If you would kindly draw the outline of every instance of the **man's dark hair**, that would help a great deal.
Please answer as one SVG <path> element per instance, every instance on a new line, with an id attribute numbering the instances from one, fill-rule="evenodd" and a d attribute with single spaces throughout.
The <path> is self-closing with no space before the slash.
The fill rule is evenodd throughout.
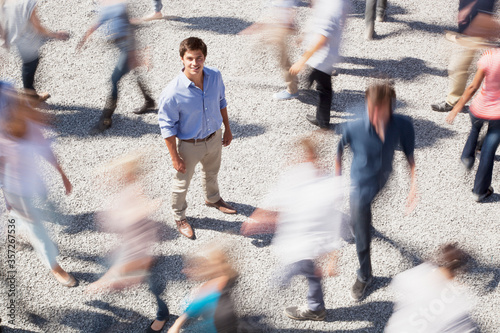
<path id="1" fill-rule="evenodd" d="M 181 58 L 184 56 L 185 52 L 190 51 L 200 50 L 203 54 L 205 58 L 207 55 L 207 47 L 205 43 L 204 43 L 202 39 L 195 37 L 190 37 L 185 39 L 180 43 L 180 45 L 179 50 Z"/>
<path id="2" fill-rule="evenodd" d="M 458 273 L 466 270 L 468 262 L 471 256 L 464 251 L 458 248 L 457 244 L 446 244 L 441 246 L 437 254 L 436 260 L 438 265 L 447 269 L 454 276 Z"/>

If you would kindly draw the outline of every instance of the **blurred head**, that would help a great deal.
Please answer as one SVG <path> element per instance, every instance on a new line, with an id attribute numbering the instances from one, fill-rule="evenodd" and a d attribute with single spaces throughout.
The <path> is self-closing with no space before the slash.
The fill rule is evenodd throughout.
<path id="1" fill-rule="evenodd" d="M 2 90 L 1 94 L 6 94 L 8 102 L 4 105 L 2 105 L 3 109 L 0 110 L 2 119 L 1 124 L 1 131 L 14 138 L 23 138 L 26 133 L 28 121 L 34 121 L 43 124 L 48 124 L 48 116 L 38 111 L 32 106 L 32 102 L 29 97 L 19 94 L 13 90 Z"/>
<path id="2" fill-rule="evenodd" d="M 209 246 L 204 256 L 196 256 L 188 258 L 186 261 L 185 267 L 183 271 L 190 279 L 197 281 L 202 281 L 214 279 L 225 275 L 228 279 L 232 279 L 237 276 L 237 272 L 233 268 L 226 251 L 221 247 L 216 244 Z"/>
<path id="3" fill-rule="evenodd" d="M 105 166 L 107 172 L 112 175 L 118 180 L 122 180 L 126 183 L 132 183 L 136 181 L 140 176 L 142 172 L 141 164 L 141 160 L 143 156 L 140 152 L 136 151 L 119 157 L 115 159 L 109 163 Z"/>
<path id="4" fill-rule="evenodd" d="M 184 66 L 184 72 L 188 78 L 192 79 L 191 78 L 201 74 L 203 70 L 205 60 L 207 53 L 207 48 L 205 43 L 200 39 L 196 37 L 189 37 L 181 42 L 179 50 L 182 62 Z"/>
<path id="5" fill-rule="evenodd" d="M 459 273 L 466 270 L 467 264 L 470 258 L 470 256 L 464 251 L 458 248 L 456 244 L 445 244 L 439 248 L 436 258 L 436 262 L 439 266 L 448 271 L 451 277 L 455 277 Z"/>
<path id="6" fill-rule="evenodd" d="M 372 84 L 366 89 L 365 93 L 365 97 L 368 109 L 368 113 L 370 121 L 373 125 L 381 121 L 385 122 L 389 120 L 389 119 L 392 114 L 392 105 L 395 101 L 396 97 L 395 89 L 389 80 L 383 80 Z"/>

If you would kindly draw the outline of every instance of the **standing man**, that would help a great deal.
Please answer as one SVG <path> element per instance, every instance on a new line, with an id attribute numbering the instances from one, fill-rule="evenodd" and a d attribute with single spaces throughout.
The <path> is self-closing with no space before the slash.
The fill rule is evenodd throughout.
<path id="1" fill-rule="evenodd" d="M 341 175 L 341 164 L 344 147 L 349 144 L 353 153 L 353 159 L 351 169 L 351 184 L 350 205 L 357 251 L 360 268 L 357 273 L 357 279 L 351 290 L 351 297 L 357 301 L 361 300 L 364 296 L 366 289 L 372 280 L 372 271 L 370 255 L 370 248 L 371 238 L 370 229 L 372 217 L 371 210 L 371 203 L 386 183 L 392 171 L 392 164 L 395 149 L 400 144 L 405 154 L 410 167 L 411 181 L 411 187 L 408 199 L 408 212 L 415 206 L 416 186 L 414 153 L 415 138 L 414 129 L 410 119 L 404 116 L 396 115 L 392 112 L 396 96 L 394 88 L 387 82 L 372 84 L 366 91 L 367 117 L 348 124 L 338 145 L 336 163 L 336 174 Z"/>
<path id="2" fill-rule="evenodd" d="M 199 161 L 202 165 L 204 191 L 206 206 L 214 207 L 227 214 L 236 214 L 236 209 L 227 204 L 220 196 L 217 178 L 220 166 L 222 146 L 227 146 L 233 141 L 226 108 L 225 89 L 220 72 L 216 68 L 203 67 L 207 53 L 207 47 L 201 39 L 192 36 L 182 41 L 179 48 L 181 60 L 184 66 L 181 72 L 163 91 L 160 97 L 159 112 L 159 125 L 171 157 L 173 166 L 176 172 L 172 186 L 172 210 L 179 232 L 190 239 L 194 239 L 194 233 L 186 218 L 185 213 L 187 206 L 186 195 L 195 167 Z M 224 135 L 221 127 L 224 122 Z"/>

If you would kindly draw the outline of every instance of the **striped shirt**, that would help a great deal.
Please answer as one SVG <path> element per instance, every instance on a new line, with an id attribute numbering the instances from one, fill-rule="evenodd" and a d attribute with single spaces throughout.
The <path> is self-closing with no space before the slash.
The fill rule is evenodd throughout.
<path id="1" fill-rule="evenodd" d="M 500 48 L 496 48 L 485 51 L 478 62 L 477 68 L 484 71 L 485 75 L 481 90 L 475 97 L 469 108 L 475 117 L 482 119 L 495 120 L 500 120 Z"/>

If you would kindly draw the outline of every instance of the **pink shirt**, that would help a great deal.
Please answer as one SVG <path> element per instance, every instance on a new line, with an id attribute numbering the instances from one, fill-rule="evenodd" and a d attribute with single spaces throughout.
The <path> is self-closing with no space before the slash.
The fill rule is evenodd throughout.
<path id="1" fill-rule="evenodd" d="M 485 51 L 478 62 L 478 68 L 484 71 L 485 75 L 480 92 L 476 95 L 471 104 L 470 109 L 473 115 L 481 119 L 496 120 L 500 120 L 500 48 L 496 48 Z"/>

